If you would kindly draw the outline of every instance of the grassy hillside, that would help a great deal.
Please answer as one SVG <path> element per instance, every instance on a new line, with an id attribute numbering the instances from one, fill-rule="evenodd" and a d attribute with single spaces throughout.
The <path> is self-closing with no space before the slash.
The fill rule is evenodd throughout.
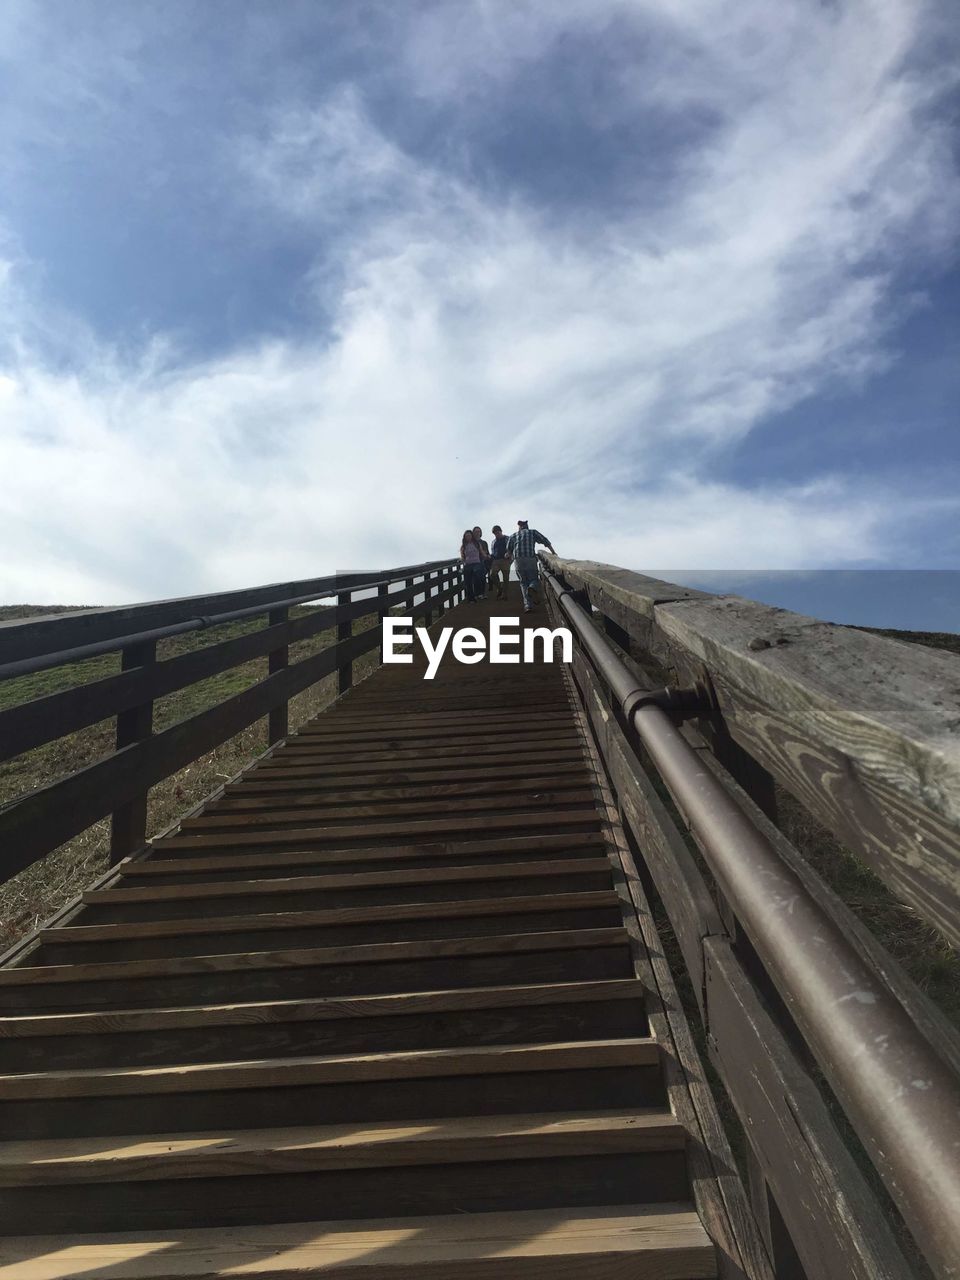
<path id="1" fill-rule="evenodd" d="M 105 819 L 0 887 L 0 952 L 30 931 L 81 892 L 108 867 L 109 822 Z M 267 747 L 267 724 L 263 719 L 150 790 L 147 835 L 156 835 L 243 767 Z M 115 722 L 112 718 L 0 764 L 0 805 L 96 761 L 114 749 Z M 153 722 L 157 732 L 193 715 L 252 685 L 266 674 L 266 659 L 258 659 L 157 700 Z M 0 709 L 119 672 L 120 656 L 113 654 L 0 683 Z M 158 659 L 169 658 L 260 628 L 261 620 L 228 623 L 201 633 L 190 633 L 158 643 Z M 334 699 L 336 679 L 332 675 L 290 701 L 290 726 L 293 731 Z M 330 645 L 333 631 L 290 647 L 291 663 Z M 0 620 L 68 611 L 59 607 L 9 606 L 0 609 Z M 354 662 L 355 682 L 370 672 L 378 661 L 376 650 Z M 356 632 L 376 624 L 376 617 L 356 622 Z M 291 616 L 308 611 L 292 609 Z"/>

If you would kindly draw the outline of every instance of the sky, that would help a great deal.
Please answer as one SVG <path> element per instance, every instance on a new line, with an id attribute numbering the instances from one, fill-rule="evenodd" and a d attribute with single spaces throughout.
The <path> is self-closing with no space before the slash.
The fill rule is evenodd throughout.
<path id="1" fill-rule="evenodd" d="M 647 570 L 952 569 L 960 566 L 960 244 L 960 171 L 957 142 L 960 11 L 948 0 L 179 0 L 3 0 L 0 20 L 0 603 L 121 603 L 455 555 L 463 527 L 531 519 L 564 555 Z"/>

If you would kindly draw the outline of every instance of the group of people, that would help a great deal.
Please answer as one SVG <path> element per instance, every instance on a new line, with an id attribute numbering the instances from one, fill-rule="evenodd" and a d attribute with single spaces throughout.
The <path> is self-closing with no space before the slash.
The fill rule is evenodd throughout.
<path id="1" fill-rule="evenodd" d="M 516 532 L 506 537 L 498 524 L 492 527 L 493 541 L 490 545 L 484 540 L 479 526 L 464 531 L 460 549 L 460 557 L 463 563 L 467 602 L 474 602 L 485 599 L 489 590 L 496 586 L 496 600 L 506 599 L 511 563 L 515 565 L 521 589 L 524 611 L 530 611 L 536 601 L 539 588 L 539 577 L 536 546 L 542 543 L 555 555 L 554 548 L 548 539 L 536 529 L 530 529 L 528 520 L 518 520 Z"/>

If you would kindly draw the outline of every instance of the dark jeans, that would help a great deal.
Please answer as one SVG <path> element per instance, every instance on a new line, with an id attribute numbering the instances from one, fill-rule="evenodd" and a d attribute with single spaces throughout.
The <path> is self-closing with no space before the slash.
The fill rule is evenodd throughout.
<path id="1" fill-rule="evenodd" d="M 485 579 L 484 565 L 480 563 L 469 563 L 464 565 L 464 571 L 467 600 L 472 602 L 485 592 Z"/>

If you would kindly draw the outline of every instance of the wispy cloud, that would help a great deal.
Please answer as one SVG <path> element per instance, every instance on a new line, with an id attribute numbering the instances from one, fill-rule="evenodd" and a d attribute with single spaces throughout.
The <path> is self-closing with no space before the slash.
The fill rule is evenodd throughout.
<path id="1" fill-rule="evenodd" d="M 7 285 L 6 362 L 0 393 L 1 504 L 14 547 L 0 568 L 0 598 L 95 602 L 415 559 L 448 552 L 464 523 L 507 524 L 529 513 L 565 553 L 638 564 L 768 567 L 916 560 L 923 523 L 957 513 L 951 484 L 895 493 L 865 470 L 749 487 L 713 480 L 714 460 L 763 421 L 806 398 L 874 373 L 894 358 L 889 322 L 900 270 L 947 256 L 960 193 L 939 100 L 948 80 L 943 51 L 929 47 L 941 9 L 898 0 L 858 0 L 837 5 L 594 1 L 551 5 L 504 3 L 408 6 L 389 54 L 397 101 L 428 114 L 444 145 L 417 146 L 383 114 L 381 83 L 352 75 L 318 93 L 268 92 L 239 128 L 218 132 L 211 170 L 234 217 L 254 234 L 291 236 L 308 249 L 297 333 L 250 339 L 226 355 L 205 359 L 160 332 L 133 349 L 92 336 L 78 316 L 37 315 L 29 262 L 15 268 Z M 624 123 L 635 140 L 636 185 L 608 213 L 602 200 L 565 210 L 506 173 L 491 174 L 471 146 L 472 130 L 565 41 L 608 60 L 597 131 Z M 696 123 L 672 171 L 669 201 L 652 199 L 642 173 L 665 113 Z M 136 80 L 136 42 L 128 33 L 120 54 Z"/>

